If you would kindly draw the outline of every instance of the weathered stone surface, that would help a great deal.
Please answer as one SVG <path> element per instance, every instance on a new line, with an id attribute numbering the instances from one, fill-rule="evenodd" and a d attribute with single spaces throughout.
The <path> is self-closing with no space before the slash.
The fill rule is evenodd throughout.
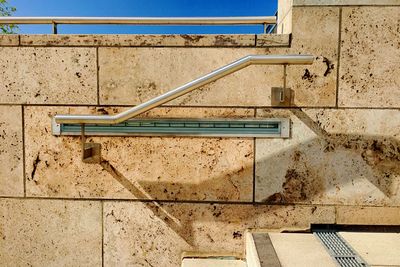
<path id="1" fill-rule="evenodd" d="M 83 48 L 28 48 L 0 47 L 0 80 L 2 81 L 0 85 L 0 103 L 59 104 L 93 104 L 97 103 L 96 68 L 96 56 L 95 49 Z"/>
<path id="2" fill-rule="evenodd" d="M 293 19 L 291 48 L 279 51 L 278 54 L 310 54 L 315 56 L 316 59 L 312 66 L 288 66 L 287 71 L 287 84 L 294 92 L 294 104 L 298 106 L 335 106 L 336 102 L 337 61 L 338 53 L 339 17 L 339 8 L 326 7 L 322 8 L 307 7 L 309 8 L 292 8 L 292 21 Z M 314 26 L 319 29 L 313 30 Z"/>
<path id="3" fill-rule="evenodd" d="M 0 199 L 0 261 L 2 266 L 101 266 L 102 252 L 101 206 L 100 202 L 80 201 L 42 200 L 14 199 Z"/>
<path id="4" fill-rule="evenodd" d="M 102 143 L 102 164 L 86 164 L 81 161 L 81 146 L 79 137 L 56 137 L 51 135 L 51 117 L 56 113 L 72 114 L 95 113 L 95 108 L 35 107 L 28 107 L 25 113 L 26 164 L 27 196 L 89 197 L 189 200 L 207 200 L 248 201 L 252 200 L 253 174 L 253 140 L 248 138 L 217 138 L 131 137 L 104 137 L 90 138 L 89 141 Z M 149 113 L 150 117 L 200 117 L 204 118 L 221 117 L 251 117 L 255 114 L 253 109 L 215 109 L 163 108 Z M 98 113 L 117 112 L 118 109 L 99 109 Z"/>
<path id="5" fill-rule="evenodd" d="M 23 166 L 22 127 L 22 110 L 20 106 L 0 106 L 0 196 L 23 196 L 24 192 L 23 185 Z"/>
<path id="6" fill-rule="evenodd" d="M 99 48 L 100 80 L 100 104 L 138 104 L 173 89 L 247 55 L 254 54 L 269 54 L 268 50 L 258 49 L 238 49 L 190 48 L 183 49 L 171 48 Z M 270 106 L 270 87 L 283 86 L 283 66 L 258 66 L 251 66 L 232 74 L 173 101 L 167 104 L 221 106 Z"/>
<path id="7" fill-rule="evenodd" d="M 397 0 L 293 0 L 293 5 L 296 6 L 322 6 L 327 5 L 338 6 L 365 5 L 381 6 L 384 5 L 400 5 L 400 2 Z"/>
<path id="8" fill-rule="evenodd" d="M 266 47 L 288 47 L 290 44 L 290 35 L 288 34 L 258 34 L 257 37 L 256 42 L 256 46 Z"/>
<path id="9" fill-rule="evenodd" d="M 336 209 L 336 224 L 344 224 L 367 225 L 400 225 L 400 207 L 371 207 L 349 206 L 338 206 Z"/>
<path id="10" fill-rule="evenodd" d="M 10 34 L 0 34 L 0 46 L 17 46 L 19 43 L 19 37 L 18 35 Z"/>
<path id="11" fill-rule="evenodd" d="M 400 107 L 400 41 L 399 21 L 400 7 L 354 7 L 352 8 L 343 8 L 342 21 L 341 54 L 341 59 L 339 77 L 339 106 L 366 107 Z"/>
<path id="12" fill-rule="evenodd" d="M 334 211 L 332 207 L 284 206 L 268 206 L 205 204 L 179 203 L 169 204 L 114 202 L 105 202 L 104 211 L 104 258 L 105 266 L 127 266 L 136 264 L 142 266 L 179 266 L 182 253 L 186 251 L 213 252 L 223 255 L 236 255 L 242 258 L 244 250 L 244 231 L 249 228 L 281 228 L 290 227 L 307 228 L 311 222 L 316 223 L 334 223 Z"/>
<path id="13" fill-rule="evenodd" d="M 183 46 L 202 47 L 206 46 L 215 47 L 238 47 L 255 46 L 255 34 L 217 34 L 197 35 L 193 34 L 171 35 L 148 35 L 118 34 L 96 35 L 62 35 L 47 34 L 43 35 L 21 35 L 21 45 L 28 46 L 112 46 L 129 46 L 146 47 Z M 269 46 L 269 44 L 265 42 L 265 46 Z"/>
<path id="14" fill-rule="evenodd" d="M 256 139 L 256 200 L 271 203 L 311 203 L 361 205 L 400 205 L 400 140 L 400 110 L 375 110 L 355 109 L 345 110 L 323 109 L 295 109 L 275 111 L 269 110 L 259 111 L 259 116 L 272 117 L 290 117 L 292 121 L 291 139 Z"/>

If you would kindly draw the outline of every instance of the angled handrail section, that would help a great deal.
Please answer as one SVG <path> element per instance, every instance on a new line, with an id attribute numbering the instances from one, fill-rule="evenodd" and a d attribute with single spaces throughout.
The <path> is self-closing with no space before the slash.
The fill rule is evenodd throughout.
<path id="1" fill-rule="evenodd" d="M 213 71 L 172 90 L 167 92 L 148 101 L 131 108 L 118 114 L 112 115 L 56 115 L 54 119 L 56 123 L 73 124 L 118 124 L 132 118 L 172 100 L 178 97 L 186 94 L 200 87 L 215 81 L 232 73 L 251 65 L 299 65 L 312 64 L 314 59 L 313 55 L 249 55 Z"/>

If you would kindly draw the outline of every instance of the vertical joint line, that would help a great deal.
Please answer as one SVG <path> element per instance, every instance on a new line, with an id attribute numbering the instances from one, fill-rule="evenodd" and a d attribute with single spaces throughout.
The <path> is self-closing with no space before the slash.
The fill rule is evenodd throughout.
<path id="1" fill-rule="evenodd" d="M 24 105 L 21 105 L 22 123 L 22 161 L 23 165 L 22 169 L 23 181 L 23 196 L 26 197 L 26 165 L 25 146 L 25 130 L 24 111 Z"/>
<path id="2" fill-rule="evenodd" d="M 336 102 L 335 106 L 336 108 L 338 107 L 339 95 L 339 83 L 340 79 L 339 74 L 340 65 L 341 49 L 341 40 L 342 22 L 342 7 L 340 7 L 339 10 L 339 16 L 338 35 L 338 46 L 337 51 L 338 55 L 337 60 L 337 72 L 336 91 Z"/>
<path id="3" fill-rule="evenodd" d="M 97 83 L 97 105 L 100 105 L 100 99 L 99 82 L 99 49 L 100 48 L 96 47 L 96 67 Z"/>
<path id="4" fill-rule="evenodd" d="M 102 253 L 101 257 L 102 267 L 104 267 L 104 201 L 100 201 L 101 205 L 101 244 L 101 255 Z"/>

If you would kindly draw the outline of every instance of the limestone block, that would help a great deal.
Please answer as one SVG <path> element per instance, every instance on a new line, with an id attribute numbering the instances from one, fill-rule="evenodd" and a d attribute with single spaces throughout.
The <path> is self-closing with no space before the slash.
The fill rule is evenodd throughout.
<path id="1" fill-rule="evenodd" d="M 40 104 L 97 104 L 96 52 L 94 48 L 39 48 L 25 47 L 21 48 L 9 47 L 0 47 L 0 82 L 0 103 L 17 103 Z"/>
<path id="2" fill-rule="evenodd" d="M 181 34 L 159 35 L 125 34 L 90 35 L 50 34 L 38 35 L 21 35 L 21 45 L 26 46 L 115 46 L 122 47 L 126 46 L 147 47 L 163 47 L 167 46 L 178 47 L 182 46 L 197 47 L 238 47 L 255 46 L 255 34 L 209 34 L 205 35 L 191 34 Z"/>
<path id="3" fill-rule="evenodd" d="M 18 266 L 101 266 L 102 256 L 101 202 L 85 201 L 47 200 L 19 199 L 0 199 L 0 265 L 9 267 Z"/>
<path id="4" fill-rule="evenodd" d="M 0 34 L 0 46 L 17 46 L 19 43 L 19 35 L 13 34 Z"/>
<path id="5" fill-rule="evenodd" d="M 370 207 L 348 206 L 338 206 L 336 210 L 337 216 L 337 224 L 345 224 L 366 225 L 400 225 L 400 207 Z"/>
<path id="6" fill-rule="evenodd" d="M 308 203 L 362 205 L 400 205 L 400 144 L 399 140 L 400 132 L 400 112 L 396 110 L 377 110 L 355 109 L 342 110 L 330 109 L 309 109 L 275 110 L 268 109 L 258 111 L 258 115 L 265 117 L 288 117 L 292 119 L 291 139 L 256 139 L 256 200 L 269 203 Z"/>
<path id="7" fill-rule="evenodd" d="M 24 192 L 23 183 L 23 166 L 22 127 L 22 108 L 19 106 L 9 106 L 5 105 L 0 107 L 0 196 L 23 196 Z"/>
<path id="8" fill-rule="evenodd" d="M 191 48 L 182 49 L 178 48 L 99 48 L 100 82 L 100 104 L 138 104 L 171 90 L 245 56 L 253 54 L 270 54 L 267 49 L 243 48 L 239 49 Z M 225 106 L 271 106 L 270 94 L 271 87 L 278 87 L 283 85 L 283 66 L 270 66 L 254 65 L 241 70 L 168 103 L 168 105 Z"/>
<path id="9" fill-rule="evenodd" d="M 348 107 L 400 107 L 400 39 L 399 22 L 400 6 L 394 6 L 392 7 L 349 7 L 343 8 L 342 19 L 341 52 L 341 59 L 339 77 L 339 106 Z"/>
<path id="10" fill-rule="evenodd" d="M 304 8 L 298 7 L 292 9 L 292 22 L 293 20 L 291 47 L 279 52 L 286 54 L 309 54 L 315 56 L 315 62 L 311 65 L 288 66 L 287 73 L 287 84 L 294 92 L 294 104 L 298 106 L 335 106 L 336 102 L 336 93 L 338 46 L 339 26 L 339 8 L 331 7 L 310 7 Z"/>
<path id="11" fill-rule="evenodd" d="M 117 202 L 105 202 L 104 211 L 104 221 L 105 225 L 104 238 L 104 258 L 105 266 L 127 266 L 135 264 L 145 266 L 180 266 L 182 253 L 193 251 L 243 257 L 245 230 L 249 228 L 272 228 L 299 227 L 307 228 L 311 222 L 329 223 L 334 221 L 334 210 L 330 207 L 288 206 L 278 206 L 223 204 L 176 203 L 172 204 L 163 203 Z"/>
<path id="12" fill-rule="evenodd" d="M 96 113 L 95 108 L 70 107 L 28 107 L 25 113 L 26 164 L 27 195 L 46 197 L 52 196 L 81 198 L 80 197 L 188 200 L 251 201 L 253 184 L 253 140 L 249 138 L 137 137 L 103 137 L 89 138 L 88 141 L 102 143 L 102 164 L 86 164 L 81 161 L 81 143 L 79 137 L 56 137 L 51 134 L 51 117 L 57 113 L 69 114 Z M 147 115 L 153 117 L 175 117 L 226 118 L 253 117 L 254 109 L 161 108 Z M 123 110 L 111 108 L 98 108 L 97 113 L 113 113 Z"/>

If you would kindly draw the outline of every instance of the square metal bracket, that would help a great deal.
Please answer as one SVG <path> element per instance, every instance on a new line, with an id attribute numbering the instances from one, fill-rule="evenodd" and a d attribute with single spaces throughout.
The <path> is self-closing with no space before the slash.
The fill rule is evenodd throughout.
<path id="1" fill-rule="evenodd" d="M 101 161 L 101 144 L 97 143 L 84 143 L 83 146 L 82 157 L 82 161 L 85 163 L 89 163 L 93 164 L 100 163 Z"/>
<path id="2" fill-rule="evenodd" d="M 290 88 L 276 87 L 272 87 L 271 90 L 271 106 L 276 107 L 289 107 L 291 106 L 292 98 L 292 91 Z"/>

